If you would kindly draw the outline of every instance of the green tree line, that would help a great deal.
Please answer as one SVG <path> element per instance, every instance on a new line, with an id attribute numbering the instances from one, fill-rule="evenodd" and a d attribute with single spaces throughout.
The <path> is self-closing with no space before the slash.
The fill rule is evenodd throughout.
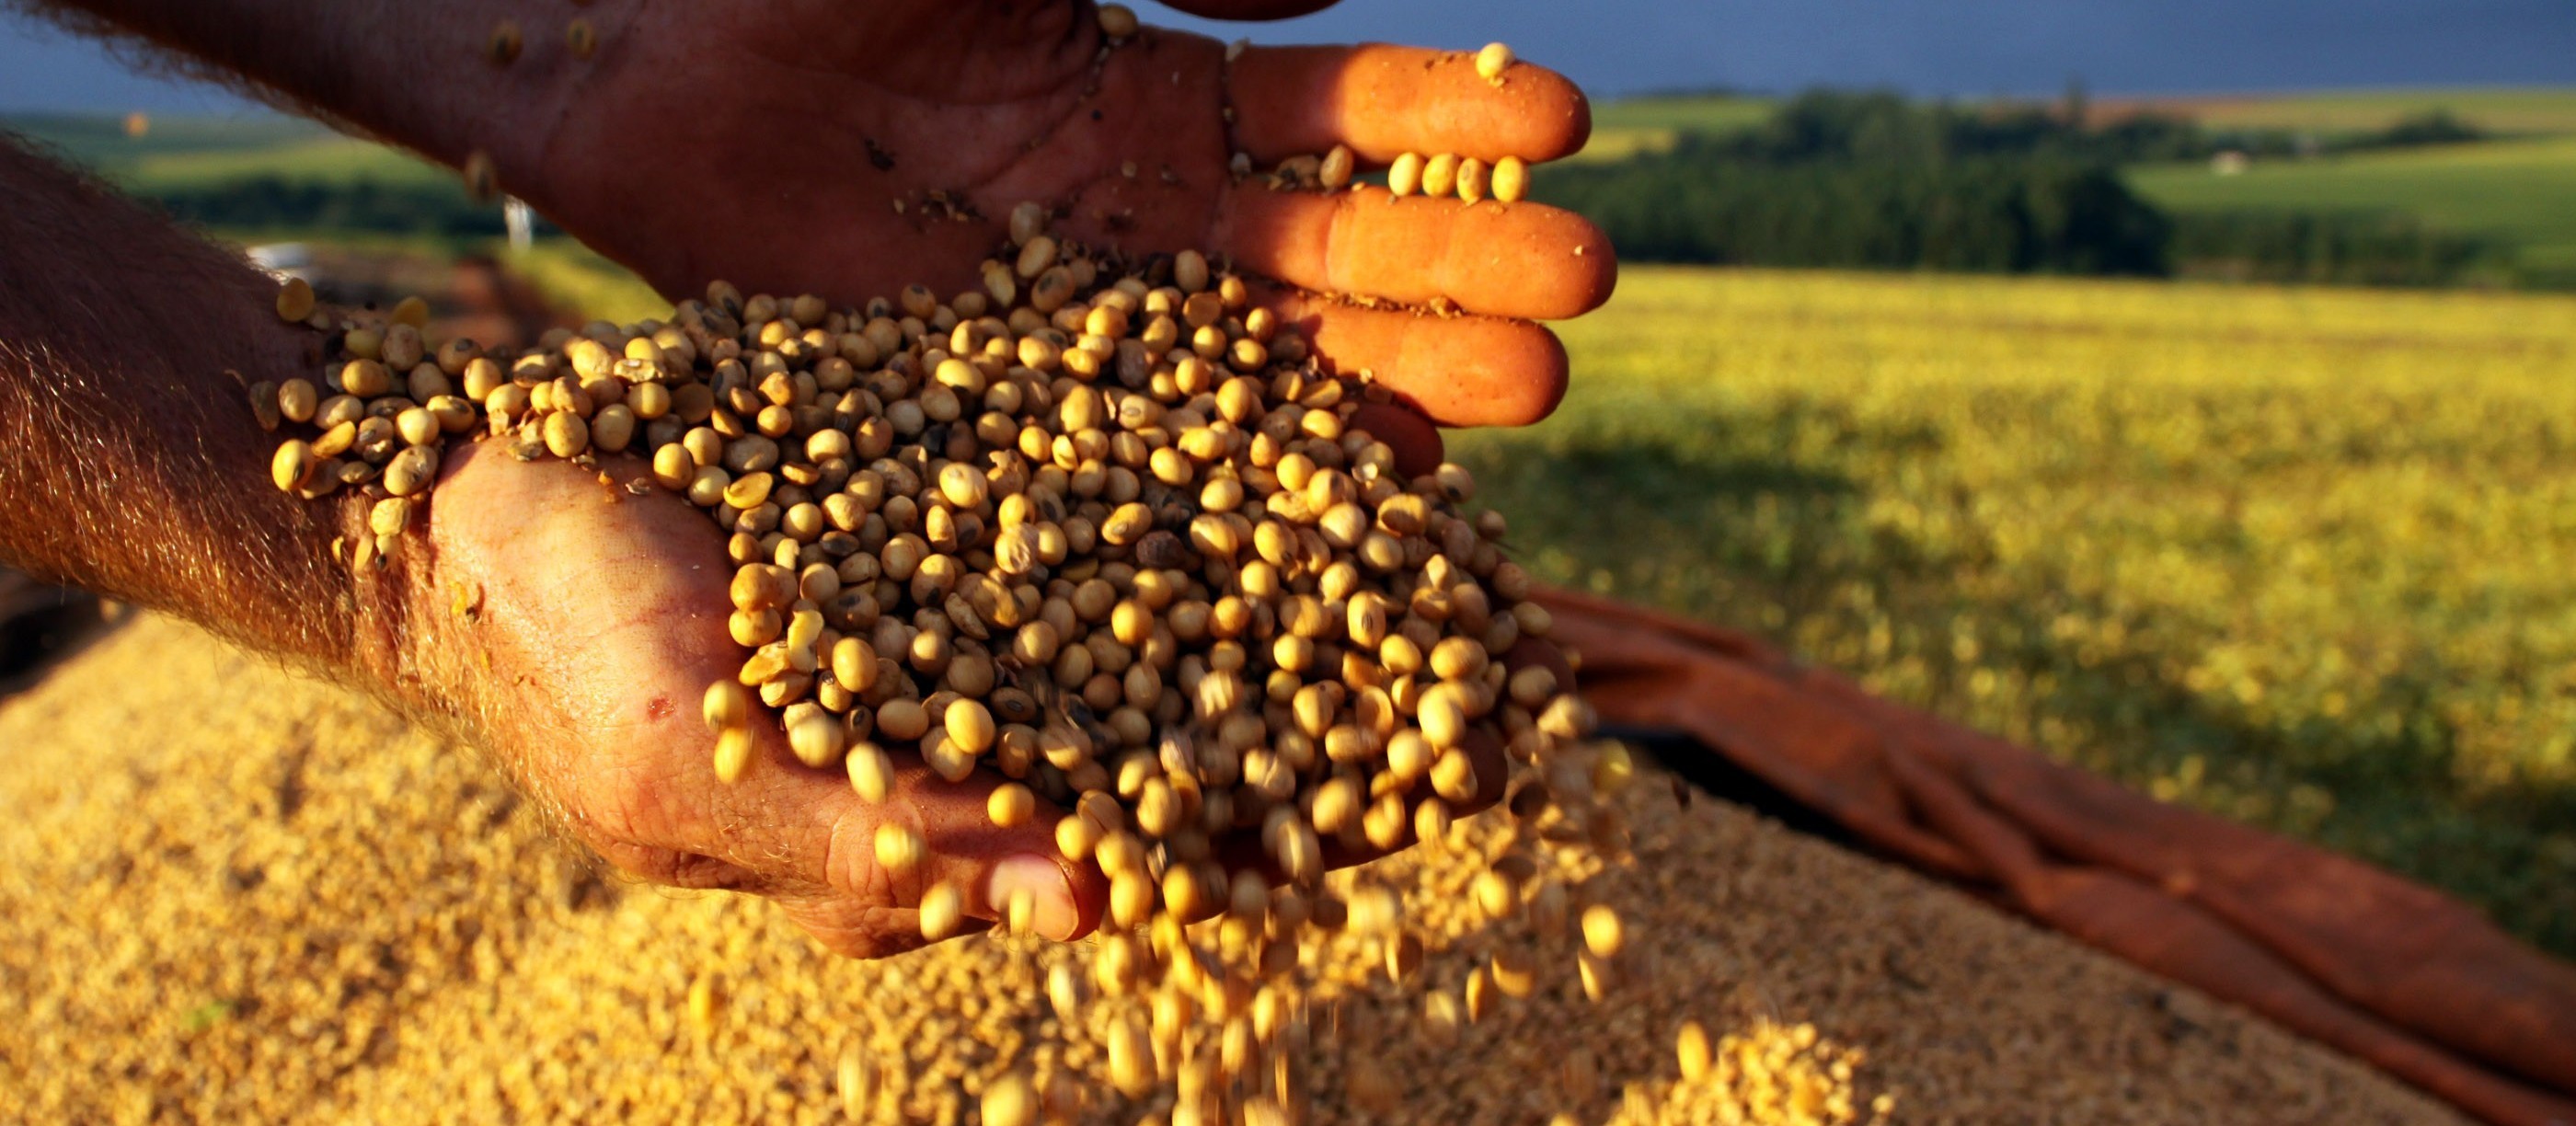
<path id="1" fill-rule="evenodd" d="M 2241 138 L 2205 134 L 2189 122 L 2144 114 L 2088 124 L 2078 97 L 2057 112 L 2033 106 L 1985 110 L 1914 103 L 1892 94 L 1824 91 L 1792 98 L 1759 126 L 1725 135 L 1686 134 L 1667 150 L 1641 152 L 1616 162 L 1554 169 L 1538 183 L 1540 199 L 1582 212 L 1604 226 L 1623 258 L 1640 261 L 1785 266 L 2156 276 L 2191 274 L 2262 280 L 2433 285 L 2494 278 L 2503 268 L 2500 248 L 2396 216 L 2342 213 L 2167 214 L 2131 190 L 2117 172 L 2125 162 L 2202 158 Z M 2346 148 L 2435 143 L 2475 132 L 2444 115 L 2349 139 Z"/>

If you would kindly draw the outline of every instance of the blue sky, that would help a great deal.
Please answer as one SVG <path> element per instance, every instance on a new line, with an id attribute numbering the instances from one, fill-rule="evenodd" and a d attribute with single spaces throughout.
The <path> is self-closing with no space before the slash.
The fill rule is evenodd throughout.
<path id="1" fill-rule="evenodd" d="M 1924 95 L 2046 94 L 2080 75 L 2097 93 L 2208 92 L 2395 85 L 2576 84 L 2576 3 L 2569 0 L 1348 0 L 1333 11 L 1274 25 L 1219 25 L 1182 18 L 1153 4 L 1138 5 L 1147 18 L 1266 42 L 1324 42 L 1375 39 L 1464 48 L 1500 38 L 1526 57 L 1566 71 L 1599 95 L 1716 86 L 1780 92 L 1818 84 L 1889 86 Z M 98 49 L 13 15 L 0 17 L 0 112 L 33 109 L 200 111 L 241 105 L 218 91 L 135 76 Z"/>

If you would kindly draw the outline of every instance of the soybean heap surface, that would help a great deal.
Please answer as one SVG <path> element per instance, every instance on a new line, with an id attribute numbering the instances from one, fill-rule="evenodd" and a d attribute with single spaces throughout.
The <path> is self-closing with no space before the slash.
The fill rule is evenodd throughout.
<path id="1" fill-rule="evenodd" d="M 1132 1123 L 1153 1112 L 1108 1094 L 1101 1045 L 1085 1025 L 1058 1038 L 1041 983 L 1047 964 L 1080 951 L 977 937 L 875 964 L 829 958 L 755 899 L 643 889 L 599 877 L 470 753 L 331 686 L 293 676 L 169 620 L 148 617 L 111 635 L 0 710 L 0 910 L 0 975 L 18 1014 L 0 1025 L 0 1062 L 29 1121 L 570 1121 L 967 1122 L 975 1093 L 1018 1052 L 1041 1079 L 1076 1072 L 1094 1092 L 1082 1121 Z M 1921 881 L 1704 800 L 1683 811 L 1653 774 L 1625 792 L 1638 862 L 1580 885 L 1628 918 L 1621 983 L 1607 1005 L 1585 1001 L 1568 966 L 1442 1048 L 1424 1034 L 1418 993 L 1390 988 L 1353 936 L 1310 953 L 1348 998 L 1312 1060 L 1317 1121 L 1684 1122 L 2444 1123 L 2458 1119 L 2360 1065 Z M 1430 946 L 1423 980 L 1450 993 L 1498 940 L 1465 904 L 1474 866 L 1458 852 L 1414 852 L 1387 862 Z M 1341 1083 L 1355 1064 L 1396 1081 L 1402 1110 L 1365 1113 L 1344 1102 Z M 1709 1073 L 1682 1081 L 1671 1045 L 1682 1021 L 1700 1021 L 1718 1049 Z M 870 1087 L 844 1106 L 844 1074 Z"/>
<path id="2" fill-rule="evenodd" d="M 1630 268 L 1607 309 L 1562 327 L 1576 382 L 1558 416 L 1528 431 L 1471 433 L 1452 440 L 1539 577 L 1753 630 L 1890 696 L 2016 739 L 2166 798 L 2335 847 L 2464 896 L 2559 955 L 2576 954 L 2576 297 L 2051 280 Z"/>

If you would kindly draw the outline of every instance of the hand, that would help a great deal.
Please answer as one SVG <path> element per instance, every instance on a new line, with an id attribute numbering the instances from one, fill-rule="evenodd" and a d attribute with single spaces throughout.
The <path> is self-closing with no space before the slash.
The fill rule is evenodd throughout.
<path id="1" fill-rule="evenodd" d="M 795 923 L 835 952 L 870 958 L 921 946 L 915 903 L 935 881 L 960 887 L 969 916 L 989 923 L 1020 887 L 1037 895 L 1036 931 L 1059 940 L 1087 933 L 1098 921 L 1106 887 L 1096 868 L 1064 862 L 1054 847 L 1055 810 L 1010 830 L 989 823 L 985 798 L 1000 779 L 984 772 L 956 785 L 939 780 L 911 753 L 898 754 L 899 785 L 883 804 L 862 801 L 844 774 L 801 766 L 774 727 L 759 727 L 759 761 L 733 785 L 716 780 L 700 703 L 707 685 L 738 670 L 741 652 L 725 629 L 730 574 L 719 533 L 702 512 L 669 492 L 629 495 L 622 483 L 647 475 L 639 462 L 613 467 L 614 486 L 601 484 L 598 473 L 550 459 L 519 463 L 497 443 L 454 443 L 428 513 L 427 544 L 411 544 L 402 565 L 422 569 L 412 632 L 438 692 L 464 704 L 472 735 L 562 827 L 626 873 L 661 884 L 746 891 L 775 899 Z M 888 819 L 917 828 L 931 855 L 915 872 L 887 872 L 875 862 L 874 833 Z"/>
<path id="2" fill-rule="evenodd" d="M 1236 268 L 1277 282 L 1262 297 L 1345 375 L 1366 369 L 1433 422 L 1454 426 L 1527 424 L 1548 414 L 1566 387 L 1566 355 L 1536 320 L 1572 317 L 1607 300 L 1617 269 L 1605 236 L 1582 218 L 1542 205 L 1393 197 L 1384 191 L 1280 192 L 1227 172 L 1237 152 L 1262 170 L 1345 143 L 1372 169 L 1406 152 L 1547 161 L 1578 151 L 1589 134 L 1589 104 L 1561 75 L 1520 62 L 1488 84 L 1467 55 L 1381 45 L 1228 49 L 1204 37 L 1152 28 L 1110 45 L 1091 0 L 773 0 L 758 3 L 496 0 L 47 0 L 135 34 L 455 167 L 479 150 L 493 160 L 500 184 L 677 298 L 720 276 L 744 288 L 856 304 L 918 281 L 949 295 L 969 289 L 1015 203 L 1035 200 L 1054 208 L 1062 235 L 1137 255 L 1193 248 L 1230 256 Z M 1331 0 L 1176 0 L 1174 7 L 1217 18 L 1272 19 L 1328 6 Z M 1370 419 L 1371 430 L 1400 449 L 1436 447 L 1436 434 L 1417 420 Z M 507 66 L 488 61 L 493 33 L 507 25 L 524 36 L 524 50 Z M 577 59 L 566 41 L 575 19 L 593 27 L 596 49 Z"/>
<path id="3" fill-rule="evenodd" d="M 1552 334 L 1522 318 L 1569 318 L 1606 300 L 1616 273 L 1607 239 L 1580 217 L 1542 205 L 1393 197 L 1388 192 L 1282 192 L 1226 171 L 1237 150 L 1265 172 L 1282 159 L 1347 144 L 1372 168 L 1406 151 L 1549 160 L 1579 150 L 1589 132 L 1588 103 L 1563 77 L 1524 62 L 1489 85 L 1465 55 L 1391 46 L 1249 48 L 1229 65 L 1219 42 L 1154 27 L 1106 48 L 1091 2 L 885 0 L 864 4 L 801 0 L 760 4 L 663 4 L 625 15 L 600 4 L 601 45 L 547 140 L 517 166 L 504 150 L 502 183 L 676 298 L 721 275 L 749 292 L 816 293 L 854 303 L 921 281 L 945 295 L 971 288 L 1014 203 L 1035 199 L 1056 208 L 1058 234 L 1136 253 L 1205 248 L 1279 284 L 1264 296 L 1344 373 L 1370 369 L 1423 415 L 1443 425 L 1524 425 L 1548 414 L 1566 386 L 1566 357 Z M 1280 15 L 1278 0 L 1200 0 L 1180 6 L 1218 17 Z M 1437 441 L 1420 423 L 1370 419 L 1371 428 L 1398 446 Z M 1312 294 L 1354 294 L 1398 307 L 1365 308 Z M 1437 301 L 1476 316 L 1425 316 Z M 971 210 L 951 219 L 933 193 Z"/>

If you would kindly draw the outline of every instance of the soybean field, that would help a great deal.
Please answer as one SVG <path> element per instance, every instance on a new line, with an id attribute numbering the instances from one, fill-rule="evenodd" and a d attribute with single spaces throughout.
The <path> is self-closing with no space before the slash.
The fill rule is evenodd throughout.
<path id="1" fill-rule="evenodd" d="M 1604 312 L 1564 326 L 1576 383 L 1557 416 L 1529 430 L 1454 435 L 1452 455 L 1471 467 L 1542 578 L 1756 631 L 1881 693 L 2034 745 L 2151 793 L 2340 849 L 2470 898 L 2510 928 L 2562 954 L 2576 953 L 2576 297 L 1636 267 Z"/>

